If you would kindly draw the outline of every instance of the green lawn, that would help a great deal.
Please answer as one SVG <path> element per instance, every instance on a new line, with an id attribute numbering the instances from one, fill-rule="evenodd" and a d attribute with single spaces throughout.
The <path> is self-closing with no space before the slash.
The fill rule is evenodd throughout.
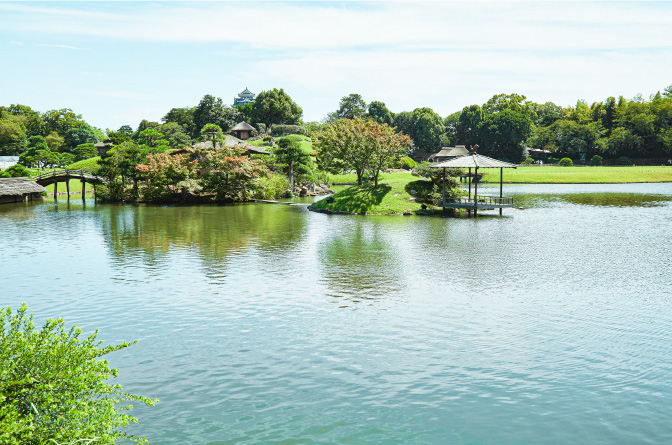
<path id="1" fill-rule="evenodd" d="M 503 179 L 505 183 L 618 183 L 651 182 L 672 182 L 672 167 L 656 166 L 648 166 L 580 167 L 536 166 L 534 167 L 519 167 L 515 169 L 504 169 Z M 485 174 L 483 180 L 489 182 L 499 182 L 500 169 L 482 169 Z"/>
<path id="2" fill-rule="evenodd" d="M 332 187 L 336 193 L 332 195 L 333 201 L 329 203 L 326 199 L 321 200 L 312 205 L 313 209 L 327 209 L 337 212 L 359 213 L 364 211 L 368 214 L 400 214 L 406 212 L 414 212 L 420 210 L 421 204 L 409 200 L 412 196 L 409 191 L 419 187 L 419 182 L 424 182 L 422 179 L 407 173 L 391 173 L 389 174 L 381 174 L 377 188 L 371 182 L 361 186 L 356 185 L 348 186 L 336 186 Z M 330 177 L 332 182 L 343 183 L 356 183 L 356 175 L 334 175 Z"/>
<path id="3" fill-rule="evenodd" d="M 85 170 L 93 172 L 97 172 L 99 166 L 97 162 L 101 158 L 98 156 L 86 159 L 74 163 L 68 166 L 68 170 Z"/>
<path id="4" fill-rule="evenodd" d="M 75 193 L 81 194 L 82 184 L 79 179 L 72 179 L 69 181 L 70 191 L 71 196 Z M 64 193 L 67 191 L 65 182 L 58 182 L 58 193 Z M 49 193 L 54 193 L 54 185 L 52 184 L 45 187 Z M 86 188 L 87 194 L 89 191 L 93 191 L 93 184 L 86 183 Z"/>

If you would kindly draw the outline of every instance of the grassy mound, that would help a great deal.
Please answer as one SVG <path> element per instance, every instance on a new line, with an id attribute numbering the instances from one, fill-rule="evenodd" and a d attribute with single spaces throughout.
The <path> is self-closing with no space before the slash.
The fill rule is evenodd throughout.
<path id="1" fill-rule="evenodd" d="M 99 169 L 98 160 L 100 160 L 100 156 L 94 157 L 82 160 L 69 165 L 67 168 L 70 170 L 83 170 L 90 171 L 95 174 Z"/>
<path id="2" fill-rule="evenodd" d="M 379 185 L 375 186 L 371 183 L 360 185 L 333 187 L 338 192 L 331 196 L 331 203 L 326 199 L 321 200 L 310 206 L 314 210 L 323 209 L 338 212 L 378 214 L 400 214 L 406 212 L 415 212 L 421 209 L 421 204 L 410 200 L 415 198 L 410 192 L 417 191 L 428 186 L 430 182 L 418 178 L 407 173 L 393 173 L 382 175 L 379 179 Z M 334 177 L 331 178 L 333 182 L 356 182 L 356 175 L 337 175 L 338 181 L 334 181 Z"/>
<path id="3" fill-rule="evenodd" d="M 578 166 L 570 167 L 543 166 L 539 167 L 520 167 L 516 169 L 504 169 L 504 183 L 619 183 L 642 182 L 672 182 L 672 168 L 660 166 L 594 166 L 588 167 Z M 498 169 L 484 169 L 484 174 L 483 180 L 489 182 L 499 182 L 500 173 Z"/>
<path id="4" fill-rule="evenodd" d="M 299 143 L 299 145 L 304 153 L 309 154 L 313 151 L 313 144 L 311 138 L 304 135 L 292 134 L 294 135 L 286 135 L 281 137 L 290 139 Z M 252 141 L 245 141 L 258 147 L 264 148 L 268 150 L 267 142 L 262 139 Z M 274 138 L 276 141 L 280 136 Z"/>

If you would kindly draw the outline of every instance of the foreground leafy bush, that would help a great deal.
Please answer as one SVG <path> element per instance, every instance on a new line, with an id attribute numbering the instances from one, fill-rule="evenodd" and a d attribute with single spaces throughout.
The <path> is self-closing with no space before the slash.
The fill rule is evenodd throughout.
<path id="1" fill-rule="evenodd" d="M 590 163 L 590 165 L 597 166 L 602 165 L 603 161 L 603 158 L 599 155 L 595 155 L 591 158 Z"/>
<path id="2" fill-rule="evenodd" d="M 111 444 L 119 438 L 131 439 L 138 443 L 146 443 L 146 440 L 128 435 L 119 430 L 138 419 L 122 412 L 133 406 L 114 406 L 131 400 L 153 406 L 155 400 L 122 392 L 120 386 L 106 383 L 107 379 L 117 376 L 117 370 L 108 368 L 108 362 L 98 357 L 129 347 L 132 343 L 101 347 L 101 341 L 96 341 L 97 331 L 84 340 L 80 339 L 81 330 L 75 326 L 66 331 L 63 319 L 47 320 L 41 330 L 37 331 L 24 303 L 13 315 L 11 308 L 0 309 L 0 444 L 82 443 Z"/>
<path id="3" fill-rule="evenodd" d="M 258 199 L 273 199 L 281 197 L 289 190 L 290 186 L 288 178 L 283 175 L 276 174 L 269 178 L 261 177 L 255 185 L 255 190 L 253 194 L 253 198 Z"/>
<path id="4" fill-rule="evenodd" d="M 411 170 L 416 167 L 417 167 L 418 164 L 414 160 L 407 156 L 405 156 L 401 158 L 400 164 L 400 168 L 402 168 L 407 170 Z"/>
<path id="5" fill-rule="evenodd" d="M 561 166 L 573 166 L 573 162 L 572 159 L 568 158 L 563 158 L 559 161 L 558 165 Z"/>

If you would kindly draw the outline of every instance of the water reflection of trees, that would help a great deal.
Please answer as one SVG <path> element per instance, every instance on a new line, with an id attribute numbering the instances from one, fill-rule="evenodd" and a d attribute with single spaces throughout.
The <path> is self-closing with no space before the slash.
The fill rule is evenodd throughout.
<path id="1" fill-rule="evenodd" d="M 196 250 L 204 268 L 222 270 L 231 256 L 253 249 L 290 250 L 300 241 L 305 226 L 305 213 L 298 209 L 282 206 L 260 205 L 204 206 L 178 207 L 137 206 L 120 206 L 110 205 L 104 207 L 103 213 L 109 213 L 98 219 L 102 225 L 102 230 L 110 255 L 117 264 L 128 264 L 138 260 L 149 266 L 159 265 L 177 250 Z"/>
<path id="2" fill-rule="evenodd" d="M 653 207 L 662 205 L 662 203 L 672 201 L 672 197 L 663 195 L 650 195 L 634 193 L 620 193 L 609 192 L 605 193 L 579 193 L 559 194 L 558 199 L 572 204 L 590 206 L 630 207 Z"/>
<path id="3" fill-rule="evenodd" d="M 395 247 L 386 240 L 386 234 L 383 228 L 366 220 L 362 220 L 332 235 L 329 239 L 322 242 L 319 248 L 318 255 L 322 269 L 321 280 L 329 290 L 327 295 L 342 299 L 344 307 L 354 303 L 363 303 L 400 293 L 400 288 L 404 287 L 401 258 Z"/>

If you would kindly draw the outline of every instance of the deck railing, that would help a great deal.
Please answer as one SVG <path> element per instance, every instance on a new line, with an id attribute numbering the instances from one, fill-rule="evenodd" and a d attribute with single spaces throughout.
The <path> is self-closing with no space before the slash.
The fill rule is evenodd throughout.
<path id="1" fill-rule="evenodd" d="M 470 198 L 466 197 L 454 198 L 446 198 L 445 203 L 466 204 L 474 204 L 485 205 L 489 204 L 496 205 L 504 205 L 513 206 L 513 197 L 503 197 L 493 196 L 479 195 L 477 196 L 475 195 Z"/>

